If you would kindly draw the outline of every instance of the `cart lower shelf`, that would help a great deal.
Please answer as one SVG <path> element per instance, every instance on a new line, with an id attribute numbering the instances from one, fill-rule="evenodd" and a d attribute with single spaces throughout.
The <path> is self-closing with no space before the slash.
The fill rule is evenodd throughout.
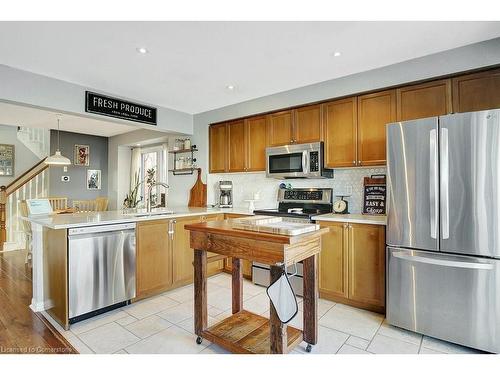
<path id="1" fill-rule="evenodd" d="M 200 336 L 220 346 L 233 353 L 246 354 L 270 354 L 270 328 L 269 319 L 255 314 L 245 310 L 243 310 L 235 314 L 208 328 Z M 301 330 L 288 326 L 287 329 L 288 353 L 296 346 L 301 343 L 303 338 Z"/>

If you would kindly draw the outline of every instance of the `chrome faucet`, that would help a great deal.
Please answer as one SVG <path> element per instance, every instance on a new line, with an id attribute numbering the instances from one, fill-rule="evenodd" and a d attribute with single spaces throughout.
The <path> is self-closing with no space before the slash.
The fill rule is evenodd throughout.
<path id="1" fill-rule="evenodd" d="M 155 182 L 148 186 L 147 198 L 148 196 L 147 205 L 147 211 L 148 213 L 151 212 L 151 198 L 152 188 L 156 186 L 162 186 L 166 188 L 167 189 L 169 189 L 169 185 L 165 183 L 161 182 Z"/>

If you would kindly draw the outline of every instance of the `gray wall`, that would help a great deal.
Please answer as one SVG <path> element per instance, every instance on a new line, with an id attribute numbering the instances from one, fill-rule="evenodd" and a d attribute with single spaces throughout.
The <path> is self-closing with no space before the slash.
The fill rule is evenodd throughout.
<path id="1" fill-rule="evenodd" d="M 15 173 L 14 177 L 0 177 L 0 186 L 9 184 L 16 178 L 39 162 L 40 160 L 33 152 L 17 139 L 17 126 L 0 125 L 0 143 L 5 144 L 13 144 L 15 147 L 15 158 L 14 163 Z"/>
<path id="2" fill-rule="evenodd" d="M 96 136 L 60 131 L 60 147 L 62 154 L 70 159 L 73 164 L 68 166 L 68 171 L 64 172 L 62 167 L 50 167 L 49 192 L 49 196 L 55 196 L 68 197 L 70 202 L 74 199 L 94 199 L 100 196 L 108 196 L 108 138 Z M 90 166 L 74 166 L 74 144 L 90 145 Z M 101 190 L 88 190 L 86 186 L 87 169 L 101 169 Z M 57 148 L 57 131 L 52 130 L 50 140 L 51 156 Z M 62 182 L 60 177 L 64 175 L 70 176 L 70 182 Z"/>
<path id="3" fill-rule="evenodd" d="M 349 95 L 431 78 L 494 65 L 500 64 L 500 38 L 490 40 L 414 59 L 384 67 L 300 88 L 263 97 L 195 115 L 192 142 L 198 146 L 198 164 L 203 170 L 205 182 L 208 169 L 208 127 L 210 123 L 251 115 L 268 111 Z M 169 204 L 187 204 L 189 197 L 189 190 L 195 181 L 195 176 L 173 176 L 170 181 Z"/>
<path id="4" fill-rule="evenodd" d="M 68 113 L 103 119 L 103 116 L 96 115 L 85 112 L 85 91 L 90 90 L 120 98 L 119 93 L 109 93 L 49 77 L 17 69 L 4 65 L 0 65 L 0 100 L 19 103 Z M 139 128 L 156 129 L 164 131 L 187 133 L 192 133 L 193 127 L 193 115 L 148 103 L 143 103 L 157 108 L 157 126 L 151 126 L 104 116 L 104 120 L 136 126 Z M 122 98 L 136 102 L 140 102 L 140 98 Z"/>

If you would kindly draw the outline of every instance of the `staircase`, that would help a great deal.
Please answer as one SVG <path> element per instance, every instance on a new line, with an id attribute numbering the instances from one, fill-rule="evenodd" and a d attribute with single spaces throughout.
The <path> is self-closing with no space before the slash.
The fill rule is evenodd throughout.
<path id="1" fill-rule="evenodd" d="M 28 199 L 44 198 L 48 196 L 48 186 L 49 182 L 48 165 L 44 164 L 45 158 L 38 163 L 7 186 L 0 186 L 0 251 L 8 251 L 26 248 L 25 238 L 26 238 L 21 221 L 20 216 L 19 202 Z"/>
<path id="2" fill-rule="evenodd" d="M 50 149 L 50 129 L 30 128 L 20 126 L 22 127 L 18 127 L 17 136 L 18 140 L 22 143 L 36 155 L 40 159 L 44 159 L 49 155 Z"/>

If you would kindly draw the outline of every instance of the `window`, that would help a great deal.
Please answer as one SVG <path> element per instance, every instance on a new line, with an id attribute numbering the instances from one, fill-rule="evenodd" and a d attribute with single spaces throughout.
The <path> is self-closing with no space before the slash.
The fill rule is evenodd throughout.
<path id="1" fill-rule="evenodd" d="M 140 180 L 145 182 L 141 186 L 140 194 L 144 203 L 147 204 L 147 199 L 148 186 L 155 182 L 167 182 L 166 148 L 160 146 L 155 147 L 145 148 L 141 150 L 141 172 Z M 161 203 L 161 193 L 164 193 L 164 188 L 159 186 L 153 187 L 151 205 L 153 207 Z"/>

